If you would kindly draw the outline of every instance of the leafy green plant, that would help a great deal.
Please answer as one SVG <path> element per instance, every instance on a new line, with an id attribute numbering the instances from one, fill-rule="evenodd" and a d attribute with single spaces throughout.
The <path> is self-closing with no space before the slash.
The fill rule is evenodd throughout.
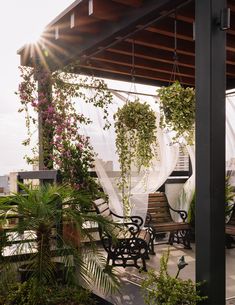
<path id="1" fill-rule="evenodd" d="M 140 171 L 141 167 L 147 168 L 151 166 L 151 161 L 155 155 L 156 141 L 156 116 L 154 112 L 147 103 L 142 103 L 137 100 L 135 101 L 126 103 L 121 109 L 120 107 L 114 117 L 115 121 L 116 145 L 121 171 L 120 180 L 119 178 L 118 186 L 122 193 L 122 198 L 125 215 L 129 215 L 131 208 L 129 200 L 130 193 L 131 173 L 131 167 L 136 166 L 138 171 Z"/>
<path id="2" fill-rule="evenodd" d="M 194 191 L 191 203 L 190 204 L 188 212 L 188 219 L 187 219 L 190 224 L 194 229 L 195 225 L 195 212 L 196 196 L 196 192 Z"/>
<path id="3" fill-rule="evenodd" d="M 231 185 L 229 179 L 231 178 L 228 176 L 226 176 L 225 181 L 225 211 L 226 215 L 230 215 L 231 207 L 233 206 L 234 202 L 234 195 L 235 197 L 234 187 Z"/>
<path id="4" fill-rule="evenodd" d="M 200 301 L 206 299 L 206 297 L 200 297 L 198 289 L 201 284 L 196 284 L 191 280 L 183 280 L 178 277 L 180 271 L 188 264 L 184 262 L 184 256 L 179 261 L 176 276 L 171 276 L 168 272 L 169 249 L 168 252 L 163 254 L 160 260 L 160 269 L 159 273 L 154 272 L 156 271 L 151 270 L 146 273 L 146 277 L 143 281 L 141 287 L 144 298 L 145 303 L 148 305 L 196 305 Z"/>
<path id="5" fill-rule="evenodd" d="M 162 87 L 157 91 L 160 99 L 161 121 L 161 126 L 166 127 L 176 132 L 174 139 L 176 141 L 182 137 L 186 140 L 187 144 L 191 145 L 194 143 L 195 115 L 195 89 L 188 87 L 184 88 L 177 80 L 173 84 L 167 87 Z"/>
<path id="6" fill-rule="evenodd" d="M 85 237 L 92 242 L 93 237 L 85 227 L 86 221 L 98 222 L 112 235 L 114 224 L 101 216 L 96 214 L 87 212 L 91 207 L 91 195 L 83 191 L 77 191 L 67 185 L 43 185 L 37 188 L 27 186 L 20 184 L 23 193 L 17 193 L 11 196 L 0 198 L 0 214 L 1 218 L 7 218 L 8 214 L 18 215 L 19 221 L 16 225 L 15 229 L 17 233 L 13 235 L 17 242 L 17 246 L 12 255 L 17 255 L 21 254 L 25 246 L 25 238 L 21 238 L 23 233 L 27 235 L 28 257 L 27 264 L 25 268 L 27 275 L 26 282 L 29 279 L 35 281 L 37 287 L 45 287 L 62 282 L 73 284 L 77 277 L 82 278 L 87 285 L 96 285 L 96 288 L 107 292 L 112 292 L 116 290 L 118 286 L 118 281 L 111 269 L 104 272 L 106 264 L 106 260 L 93 245 L 85 247 L 82 243 L 79 248 L 74 248 L 71 242 L 64 239 L 60 226 L 65 219 L 68 222 L 72 222 L 81 237 Z M 79 268 L 79 274 L 75 273 Z M 60 269 L 57 268 L 59 262 Z M 5 246 L 8 245 L 6 240 Z"/>
<path id="7" fill-rule="evenodd" d="M 37 283 L 31 279 L 23 283 L 18 283 L 12 284 L 5 290 L 1 296 L 0 304 L 5 305 L 60 305 L 64 304 L 77 305 L 95 305 L 95 301 L 91 297 L 90 291 L 79 286 L 58 285 L 46 286 L 38 286 L 38 283 Z"/>
<path id="8" fill-rule="evenodd" d="M 226 218 L 230 216 L 231 209 L 234 203 L 234 195 L 235 197 L 234 187 L 230 184 L 229 180 L 229 176 L 226 176 L 225 181 L 225 212 Z M 196 196 L 196 192 L 194 191 L 193 197 L 189 207 L 188 216 L 188 221 L 191 225 L 193 229 L 195 226 L 195 220 Z"/>

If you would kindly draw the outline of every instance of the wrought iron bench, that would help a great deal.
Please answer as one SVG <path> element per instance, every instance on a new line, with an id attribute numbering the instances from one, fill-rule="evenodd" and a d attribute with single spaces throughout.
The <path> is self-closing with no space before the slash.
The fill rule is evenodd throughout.
<path id="1" fill-rule="evenodd" d="M 228 211 L 228 215 L 230 212 L 231 214 L 227 223 L 226 224 L 225 228 L 226 238 L 226 247 L 229 248 L 227 249 L 232 248 L 232 244 L 235 242 L 233 238 L 234 235 L 235 237 L 235 205 L 233 205 L 233 207 Z"/>
<path id="2" fill-rule="evenodd" d="M 125 217 L 117 215 L 110 210 L 107 202 L 103 199 L 99 199 L 94 202 L 94 205 L 97 213 L 111 220 L 117 221 L 118 223 L 117 227 L 115 227 L 114 232 L 115 238 L 103 230 L 103 228 L 99 225 L 99 233 L 102 244 L 107 253 L 107 267 L 111 261 L 113 266 L 121 266 L 123 267 L 132 266 L 146 270 L 146 259 L 149 259 L 149 254 L 154 254 L 154 236 L 153 231 L 151 227 L 141 228 L 143 225 L 143 219 L 138 216 Z M 138 264 L 140 260 L 141 265 Z"/>
<path id="3" fill-rule="evenodd" d="M 187 212 L 183 210 L 177 210 L 172 208 L 169 203 L 165 193 L 163 192 L 158 192 L 149 194 L 148 205 L 148 214 L 151 216 L 148 220 L 149 225 L 154 229 L 156 240 L 159 233 L 165 233 L 170 232 L 168 243 L 172 245 L 175 242 L 183 244 L 185 248 L 189 249 L 191 248 L 190 243 L 190 231 L 191 233 L 190 225 L 186 222 L 187 216 Z M 171 216 L 171 212 L 178 213 L 182 220 L 182 222 L 175 222 Z"/>

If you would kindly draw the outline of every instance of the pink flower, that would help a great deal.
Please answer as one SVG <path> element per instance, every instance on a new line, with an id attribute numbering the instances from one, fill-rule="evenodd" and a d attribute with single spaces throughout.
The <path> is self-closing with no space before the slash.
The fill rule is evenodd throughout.
<path id="1" fill-rule="evenodd" d="M 38 105 L 38 100 L 35 100 L 31 102 L 32 107 L 35 107 L 35 109 Z"/>
<path id="2" fill-rule="evenodd" d="M 50 106 L 47 108 L 47 113 L 51 114 L 54 113 L 54 107 Z"/>
<path id="3" fill-rule="evenodd" d="M 79 143 L 77 143 L 76 146 L 79 150 L 82 150 L 83 147 L 84 146 Z"/>

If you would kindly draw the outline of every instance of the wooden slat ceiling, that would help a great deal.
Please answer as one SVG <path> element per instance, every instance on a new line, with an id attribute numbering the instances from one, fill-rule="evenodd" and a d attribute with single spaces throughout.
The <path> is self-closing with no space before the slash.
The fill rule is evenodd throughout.
<path id="1" fill-rule="evenodd" d="M 32 66 L 39 57 L 52 71 L 77 59 L 80 63 L 77 72 L 95 76 L 130 81 L 134 75 L 136 82 L 154 85 L 169 84 L 172 79 L 176 78 L 180 80 L 182 84 L 194 86 L 195 63 L 194 17 L 194 1 L 184 0 L 78 0 L 46 27 L 38 46 L 25 46 L 18 52 L 21 56 L 21 64 Z M 235 5 L 233 0 L 228 0 L 228 6 L 231 10 L 231 29 L 227 31 L 227 79 L 228 87 L 235 87 Z M 174 51 L 175 43 L 177 43 L 177 73 L 172 74 L 174 63 Z M 175 18 L 177 22 L 177 31 L 175 31 Z"/>

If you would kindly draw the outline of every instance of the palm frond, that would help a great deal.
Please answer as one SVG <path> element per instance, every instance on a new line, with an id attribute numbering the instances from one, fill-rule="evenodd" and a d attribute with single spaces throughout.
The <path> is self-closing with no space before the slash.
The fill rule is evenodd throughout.
<path id="1" fill-rule="evenodd" d="M 112 294 L 117 292 L 119 287 L 120 287 L 120 283 L 117 275 L 111 267 L 106 265 L 106 259 L 102 253 L 96 249 L 95 251 L 87 247 L 82 254 L 82 264 L 80 261 L 80 273 L 84 280 L 88 285 L 91 289 L 90 283 L 98 289 L 104 293 L 110 293 Z"/>

